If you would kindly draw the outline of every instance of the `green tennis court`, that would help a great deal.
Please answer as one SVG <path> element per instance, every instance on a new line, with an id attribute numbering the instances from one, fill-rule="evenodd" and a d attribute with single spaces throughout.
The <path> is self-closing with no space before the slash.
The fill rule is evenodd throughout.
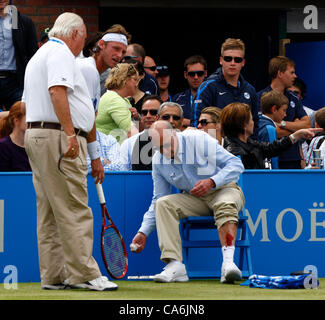
<path id="1" fill-rule="evenodd" d="M 325 279 L 319 279 L 320 284 L 318 289 L 261 289 L 251 288 L 237 284 L 222 284 L 217 280 L 195 280 L 185 283 L 157 283 L 150 281 L 116 281 L 120 287 L 117 291 L 107 292 L 98 292 L 82 290 L 41 290 L 40 283 L 17 283 L 17 289 L 6 289 L 2 283 L 0 286 L 0 300 L 325 300 Z"/>

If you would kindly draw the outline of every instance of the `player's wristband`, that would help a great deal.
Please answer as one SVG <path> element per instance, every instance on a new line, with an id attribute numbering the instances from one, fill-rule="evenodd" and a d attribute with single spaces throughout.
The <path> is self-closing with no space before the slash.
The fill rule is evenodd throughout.
<path id="1" fill-rule="evenodd" d="M 88 153 L 89 155 L 91 160 L 94 160 L 100 158 L 100 146 L 97 140 L 93 142 L 87 144 Z"/>

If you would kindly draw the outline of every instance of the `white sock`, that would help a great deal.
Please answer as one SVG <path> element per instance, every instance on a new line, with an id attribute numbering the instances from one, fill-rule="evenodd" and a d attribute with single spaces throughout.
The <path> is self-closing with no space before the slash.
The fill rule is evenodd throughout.
<path id="1" fill-rule="evenodd" d="M 232 262 L 233 262 L 235 247 L 236 246 L 223 246 L 222 249 L 223 261 Z"/>
<path id="2" fill-rule="evenodd" d="M 178 260 L 172 259 L 171 258 L 168 264 L 169 264 L 169 265 L 177 263 L 182 264 L 182 262 Z"/>

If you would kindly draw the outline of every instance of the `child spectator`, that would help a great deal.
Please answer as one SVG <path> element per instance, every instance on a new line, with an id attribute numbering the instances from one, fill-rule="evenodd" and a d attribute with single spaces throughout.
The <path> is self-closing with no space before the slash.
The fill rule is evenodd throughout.
<path id="1" fill-rule="evenodd" d="M 261 141 L 272 142 L 277 139 L 277 135 L 276 128 L 286 115 L 286 113 L 288 106 L 288 99 L 285 95 L 278 91 L 273 90 L 262 94 L 260 106 L 262 114 L 259 117 L 258 141 L 259 140 Z M 278 169 L 278 157 L 271 158 L 271 164 L 273 169 Z"/>

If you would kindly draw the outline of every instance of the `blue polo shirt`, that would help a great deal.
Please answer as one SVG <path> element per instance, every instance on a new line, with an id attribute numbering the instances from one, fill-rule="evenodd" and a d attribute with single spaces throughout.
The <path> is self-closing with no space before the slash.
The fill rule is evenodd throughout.
<path id="1" fill-rule="evenodd" d="M 297 96 L 290 91 L 286 89 L 283 94 L 288 98 L 289 102 L 288 108 L 286 113 L 286 117 L 282 120 L 292 122 L 296 119 L 300 119 L 307 115 L 300 100 L 299 100 Z M 282 153 L 279 157 L 279 162 L 284 161 L 296 161 L 301 159 L 299 148 L 299 144 L 295 143 L 292 147 Z M 258 92 L 257 94 L 259 101 L 261 97 L 264 92 L 268 92 L 272 90 L 271 86 L 269 86 L 264 89 Z"/>

